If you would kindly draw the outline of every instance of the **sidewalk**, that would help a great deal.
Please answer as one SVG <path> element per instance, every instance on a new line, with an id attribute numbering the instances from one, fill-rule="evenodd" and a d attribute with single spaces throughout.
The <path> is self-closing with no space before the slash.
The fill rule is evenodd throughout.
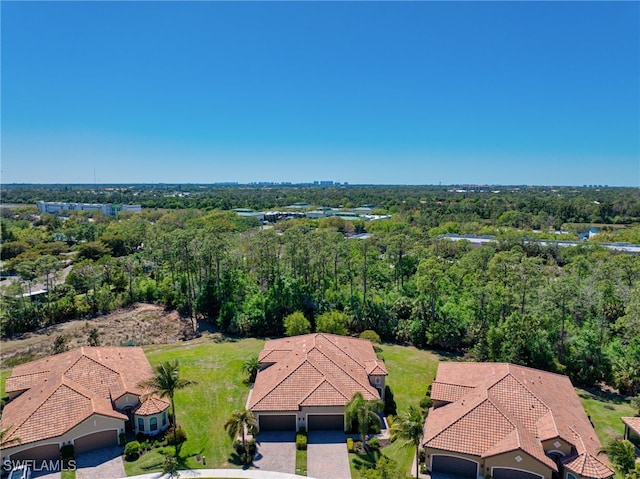
<path id="1" fill-rule="evenodd" d="M 221 479 L 301 479 L 302 476 L 277 472 L 268 471 L 233 469 L 194 469 L 192 470 L 183 470 L 179 471 L 180 478 L 198 478 Z M 130 476 L 122 479 L 169 479 L 170 475 L 157 472 L 134 476 Z"/>

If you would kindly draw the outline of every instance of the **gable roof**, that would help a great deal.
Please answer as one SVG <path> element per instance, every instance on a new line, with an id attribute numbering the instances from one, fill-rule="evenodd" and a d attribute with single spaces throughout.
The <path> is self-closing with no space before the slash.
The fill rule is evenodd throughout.
<path id="1" fill-rule="evenodd" d="M 126 420 L 127 416 L 115 410 L 112 402 L 127 393 L 140 396 L 146 393 L 137 384 L 153 375 L 153 371 L 141 348 L 133 347 L 84 347 L 14 367 L 12 376 L 6 379 L 5 392 L 19 394 L 4 407 L 0 427 L 9 429 L 8 439 L 19 437 L 22 444 L 58 436 L 66 432 L 94 414 Z"/>
<path id="2" fill-rule="evenodd" d="M 551 439 L 561 438 L 574 447 L 575 453 L 567 464 L 578 467 L 574 460 L 582 458 L 590 472 L 600 474 L 588 476 L 599 479 L 610 477 L 615 472 L 595 457 L 601 446 L 568 377 L 521 366 L 502 363 L 466 363 L 444 362 L 439 364 L 437 375 L 431 390 L 431 397 L 434 401 L 448 403 L 431 411 L 424 428 L 424 446 L 487 457 L 519 449 L 556 471 L 558 467 L 545 453 L 541 442 Z"/>
<path id="3" fill-rule="evenodd" d="M 302 406 L 344 406 L 356 391 L 362 392 L 364 399 L 380 399 L 379 392 L 369 383 L 369 375 L 388 375 L 383 361 L 377 359 L 371 343 L 366 340 L 321 333 L 317 333 L 267 341 L 259 357 L 260 362 L 264 367 L 257 375 L 249 406 L 252 411 L 289 411 L 298 410 Z"/>

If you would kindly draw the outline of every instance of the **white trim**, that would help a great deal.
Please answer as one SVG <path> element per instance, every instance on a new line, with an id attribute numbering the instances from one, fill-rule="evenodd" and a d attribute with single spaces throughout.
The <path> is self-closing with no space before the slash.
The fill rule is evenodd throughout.
<path id="1" fill-rule="evenodd" d="M 444 454 L 432 453 L 430 456 L 430 468 L 432 472 L 433 468 L 433 460 L 434 456 L 454 457 L 460 459 L 475 463 L 476 465 L 476 476 L 477 478 L 480 474 L 479 475 L 480 464 L 479 462 L 468 458 L 463 456 L 459 456 L 455 454 L 449 454 L 451 453 Z"/>
<path id="2" fill-rule="evenodd" d="M 539 474 L 531 471 L 530 470 L 526 470 L 513 467 L 496 466 L 492 466 L 494 467 L 491 467 L 491 475 L 493 478 L 494 474 L 494 469 L 507 469 L 514 470 L 527 473 L 530 474 L 540 477 L 541 479 L 545 479 L 544 475 Z"/>

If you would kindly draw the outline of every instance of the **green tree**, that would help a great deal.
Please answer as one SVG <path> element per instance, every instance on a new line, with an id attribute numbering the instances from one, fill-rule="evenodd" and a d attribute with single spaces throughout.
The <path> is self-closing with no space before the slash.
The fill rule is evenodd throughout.
<path id="1" fill-rule="evenodd" d="M 635 463 L 635 452 L 633 444 L 629 440 L 615 439 L 610 441 L 597 452 L 600 453 L 605 453 L 617 469 L 624 475 L 631 471 L 634 467 Z"/>
<path id="2" fill-rule="evenodd" d="M 286 336 L 294 336 L 306 334 L 310 333 L 311 329 L 311 325 L 302 312 L 297 311 L 285 317 L 284 321 L 285 331 Z"/>
<path id="3" fill-rule="evenodd" d="M 235 410 L 227 420 L 224 425 L 224 428 L 232 440 L 234 440 L 240 435 L 242 439 L 242 444 L 246 446 L 247 445 L 245 437 L 246 432 L 252 434 L 256 434 L 258 426 L 257 422 L 252 412 L 243 407 L 241 410 Z"/>
<path id="4" fill-rule="evenodd" d="M 347 335 L 347 315 L 338 311 L 329 311 L 318 316 L 316 320 L 316 331 L 319 332 L 340 335 Z"/>
<path id="5" fill-rule="evenodd" d="M 408 410 L 401 413 L 395 418 L 393 418 L 391 426 L 391 434 L 390 439 L 392 442 L 398 440 L 405 441 L 406 446 L 412 446 L 416 448 L 416 479 L 419 477 L 419 446 L 423 435 L 424 425 L 424 418 L 421 410 L 414 406 L 410 406 Z"/>
<path id="6" fill-rule="evenodd" d="M 243 365 L 243 371 L 248 374 L 248 381 L 251 383 L 255 382 L 257 374 L 261 367 L 259 360 L 257 356 L 253 356 L 245 361 Z"/>
<path id="7" fill-rule="evenodd" d="M 350 400 L 345 407 L 345 420 L 348 425 L 352 425 L 356 421 L 363 445 L 366 445 L 366 439 L 372 425 L 381 425 L 381 420 L 379 415 L 384 409 L 384 403 L 380 400 L 365 400 L 361 392 L 355 392 Z"/>
<path id="8" fill-rule="evenodd" d="M 174 439 L 176 446 L 176 456 L 178 458 L 177 423 L 174 398 L 176 391 L 183 389 L 191 385 L 197 384 L 193 381 L 189 380 L 180 377 L 180 368 L 178 360 L 172 360 L 161 363 L 154 368 L 154 375 L 145 381 L 139 382 L 139 387 L 150 390 L 148 394 L 155 394 L 163 398 L 168 398 L 170 402 L 172 411 L 170 421 L 174 431 Z"/>

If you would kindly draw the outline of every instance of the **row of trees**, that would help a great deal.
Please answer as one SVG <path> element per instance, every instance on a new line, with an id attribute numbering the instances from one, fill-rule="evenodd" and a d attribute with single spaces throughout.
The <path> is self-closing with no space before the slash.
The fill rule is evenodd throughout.
<path id="1" fill-rule="evenodd" d="M 92 316 L 135 301 L 159 302 L 193 319 L 204 318 L 226 333 L 253 336 L 279 336 L 288 331 L 330 330 L 342 334 L 374 330 L 384 339 L 470 355 L 479 360 L 506 361 L 567 373 L 579 384 L 592 385 L 604 381 L 631 395 L 640 392 L 640 259 L 630 255 L 613 253 L 590 242 L 571 248 L 546 247 L 522 241 L 526 233 L 510 228 L 493 229 L 499 242 L 475 249 L 468 243 L 438 239 L 443 229 L 469 230 L 475 223 L 447 223 L 426 229 L 412 223 L 404 216 L 365 224 L 374 237 L 365 240 L 347 238 L 336 220 L 289 220 L 264 229 L 230 212 L 180 210 L 95 219 L 79 213 L 66 220 L 52 221 L 27 211 L 3 219 L 3 234 L 29 246 L 6 263 L 21 279 L 4 290 L 2 298 L 2 335 L 7 336 L 71 318 Z M 23 296 L 38 279 L 50 293 L 36 302 Z M 80 231 L 93 224 L 95 236 L 81 240 L 69 233 L 69 228 Z M 65 283 L 54 286 L 65 266 L 71 263 Z"/>

